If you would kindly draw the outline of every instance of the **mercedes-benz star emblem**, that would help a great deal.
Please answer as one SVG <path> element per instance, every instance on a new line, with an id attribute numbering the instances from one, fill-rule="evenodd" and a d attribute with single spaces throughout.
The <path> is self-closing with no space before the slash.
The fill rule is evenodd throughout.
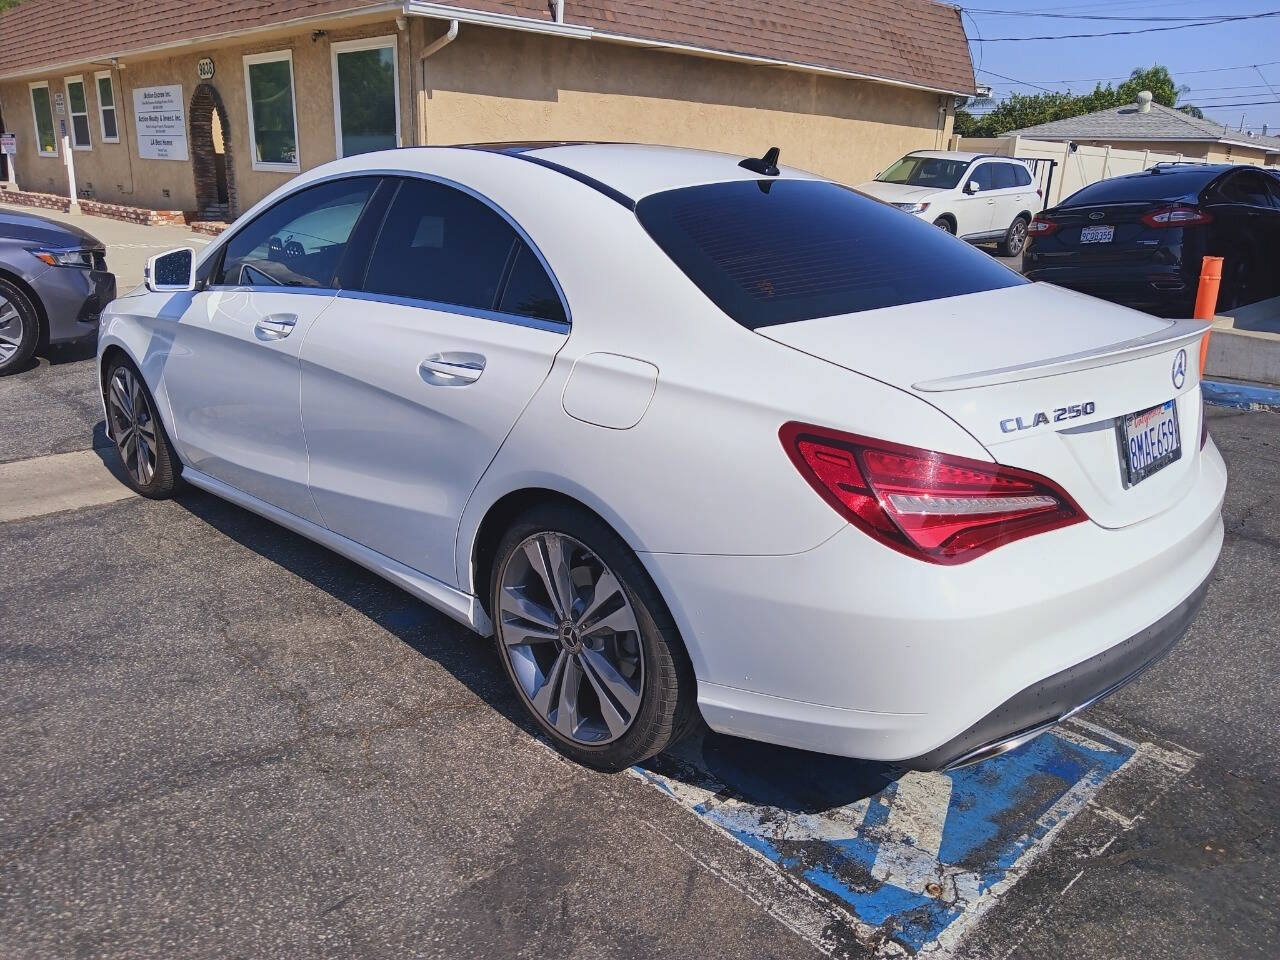
<path id="1" fill-rule="evenodd" d="M 1187 354 L 1185 349 L 1180 349 L 1174 359 L 1171 374 L 1173 385 L 1175 389 L 1181 389 L 1185 381 L 1187 369 Z"/>

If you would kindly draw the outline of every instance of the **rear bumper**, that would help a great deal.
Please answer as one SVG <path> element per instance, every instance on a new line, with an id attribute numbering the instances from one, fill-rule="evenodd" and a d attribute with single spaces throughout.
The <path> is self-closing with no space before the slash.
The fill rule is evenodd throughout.
<path id="1" fill-rule="evenodd" d="M 1087 708 L 1120 689 L 1162 658 L 1188 631 L 1207 594 L 1209 583 L 1208 578 L 1189 596 L 1156 623 L 1106 651 L 1024 689 L 962 733 L 928 753 L 900 763 L 908 769 L 934 770 L 958 767 L 993 757 L 1021 745 L 1055 724 Z"/>
<path id="2" fill-rule="evenodd" d="M 1194 281 L 1188 281 L 1177 268 L 1164 271 L 1140 264 L 1117 266 L 1077 266 L 1041 267 L 1029 261 L 1023 274 L 1030 280 L 1049 283 L 1132 308 L 1167 317 L 1191 317 L 1197 288 Z"/>
<path id="3" fill-rule="evenodd" d="M 1221 549 L 1225 467 L 1212 441 L 1197 458 L 1195 482 L 1178 504 L 1147 520 L 1114 530 L 1086 522 L 1002 547 L 966 564 L 944 568 L 890 551 L 850 526 L 807 553 L 770 557 L 640 554 L 681 627 L 698 677 L 698 704 L 708 724 L 719 732 L 818 752 L 919 766 L 945 766 L 984 746 L 1058 719 L 1131 678 L 1176 640 L 1194 612 Z"/>

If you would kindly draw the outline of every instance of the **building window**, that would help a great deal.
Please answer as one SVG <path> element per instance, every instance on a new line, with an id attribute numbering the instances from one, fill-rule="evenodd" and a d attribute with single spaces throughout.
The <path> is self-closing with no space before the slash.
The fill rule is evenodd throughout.
<path id="1" fill-rule="evenodd" d="M 331 45 L 333 91 L 337 157 L 341 157 L 400 146 L 400 123 L 396 38 L 391 36 L 335 43 Z"/>
<path id="2" fill-rule="evenodd" d="M 95 79 L 98 97 L 100 124 L 100 132 L 104 142 L 113 143 L 119 143 L 119 135 L 113 85 L 109 71 L 102 71 L 95 74 Z"/>
<path id="3" fill-rule="evenodd" d="M 83 78 L 77 76 L 65 78 L 65 84 L 68 111 L 70 116 L 72 147 L 77 150 L 90 150 L 91 141 L 87 102 Z"/>
<path id="4" fill-rule="evenodd" d="M 282 51 L 244 56 L 245 81 L 252 154 L 252 165 L 255 170 L 294 172 L 300 171 L 291 51 Z"/>
<path id="5" fill-rule="evenodd" d="M 49 87 L 48 82 L 30 83 L 30 90 L 35 128 L 37 152 L 41 156 L 52 157 L 58 154 L 57 138 L 55 132 Z"/>

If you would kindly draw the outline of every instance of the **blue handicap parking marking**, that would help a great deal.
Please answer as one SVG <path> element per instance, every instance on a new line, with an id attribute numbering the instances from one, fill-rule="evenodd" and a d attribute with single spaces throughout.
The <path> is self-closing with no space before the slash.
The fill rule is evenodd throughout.
<path id="1" fill-rule="evenodd" d="M 1057 728 L 1009 754 L 948 773 L 901 772 L 883 765 L 827 757 L 710 735 L 650 761 L 634 771 L 653 786 L 768 859 L 782 871 L 840 907 L 887 942 L 912 953 L 934 944 L 985 895 L 993 895 L 1016 881 L 1015 868 L 1094 795 L 1134 754 L 1136 745 L 1095 728 Z"/>

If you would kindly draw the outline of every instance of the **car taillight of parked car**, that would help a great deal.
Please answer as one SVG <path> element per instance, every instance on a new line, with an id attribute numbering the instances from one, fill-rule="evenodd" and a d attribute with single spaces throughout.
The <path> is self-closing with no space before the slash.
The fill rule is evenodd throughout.
<path id="1" fill-rule="evenodd" d="M 1195 207 L 1174 205 L 1147 212 L 1140 217 L 1143 223 L 1150 227 L 1161 228 L 1183 227 L 1209 223 L 1213 220 L 1210 214 Z"/>
<path id="2" fill-rule="evenodd" d="M 845 519 L 881 542 L 909 556 L 945 565 L 967 562 L 1003 544 L 1086 520 L 1086 515 L 1067 494 L 1048 479 L 1032 473 L 987 462 L 900 445 L 791 421 L 780 428 L 780 439 L 791 460 L 812 488 Z"/>
<path id="3" fill-rule="evenodd" d="M 1036 216 L 1028 227 L 1028 234 L 1030 237 L 1047 236 L 1055 232 L 1060 228 L 1060 224 L 1042 217 Z"/>

